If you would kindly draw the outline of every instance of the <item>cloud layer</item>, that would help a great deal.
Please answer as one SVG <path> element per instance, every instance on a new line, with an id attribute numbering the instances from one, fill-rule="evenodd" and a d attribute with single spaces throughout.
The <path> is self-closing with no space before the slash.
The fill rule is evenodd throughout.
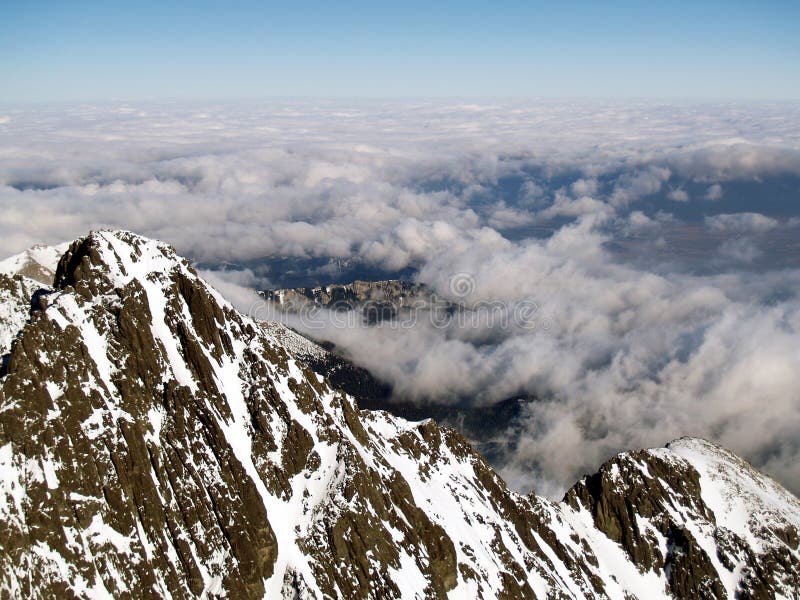
<path id="1" fill-rule="evenodd" d="M 415 328 L 329 328 L 324 335 L 409 397 L 490 403 L 521 392 L 539 398 L 515 425 L 503 472 L 516 487 L 554 494 L 611 453 L 689 434 L 710 437 L 741 453 L 796 491 L 800 490 L 800 300 L 800 253 L 797 243 L 800 185 L 800 105 L 682 105 L 591 103 L 502 103 L 494 105 L 415 103 L 350 105 L 304 102 L 253 106 L 92 106 L 49 108 L 6 108 L 0 127 L 0 255 L 15 253 L 35 243 L 55 243 L 100 227 L 121 227 L 166 240 L 204 267 L 210 279 L 243 307 L 253 299 L 249 289 L 277 282 L 289 263 L 312 283 L 349 264 L 409 274 L 447 298 L 454 274 L 469 274 L 475 285 L 463 302 L 500 301 L 512 306 L 535 300 L 539 327 L 434 327 L 422 322 Z"/>

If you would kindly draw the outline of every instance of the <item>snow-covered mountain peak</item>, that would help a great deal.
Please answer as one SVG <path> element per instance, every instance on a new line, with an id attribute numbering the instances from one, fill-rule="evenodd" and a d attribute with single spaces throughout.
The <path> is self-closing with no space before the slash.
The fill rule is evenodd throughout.
<path id="1" fill-rule="evenodd" d="M 0 261 L 0 273 L 10 277 L 20 275 L 36 281 L 40 284 L 48 286 L 52 285 L 57 265 L 61 257 L 69 246 L 69 242 L 52 246 L 36 245 L 21 253 Z"/>
<path id="2" fill-rule="evenodd" d="M 93 293 L 115 289 L 121 289 L 133 280 L 158 282 L 164 282 L 177 272 L 196 278 L 196 274 L 185 259 L 180 258 L 172 247 L 162 242 L 146 238 L 127 231 L 109 230 L 92 231 L 85 237 L 75 241 L 67 248 L 57 265 L 54 281 L 57 288 L 72 287 L 79 287 Z"/>
<path id="3" fill-rule="evenodd" d="M 572 488 L 565 497 L 566 503 L 581 513 L 588 512 L 595 526 L 625 548 L 630 560 L 640 569 L 660 573 L 668 590 L 677 597 L 758 597 L 762 594 L 792 593 L 800 588 L 800 577 L 796 568 L 800 561 L 800 502 L 786 490 L 732 453 L 708 441 L 696 438 L 680 438 L 664 447 L 623 453 L 609 460 L 594 474 L 586 477 Z"/>
<path id="4" fill-rule="evenodd" d="M 730 531 L 759 549 L 783 546 L 787 537 L 796 539 L 800 532 L 800 500 L 770 478 L 758 472 L 750 464 L 731 452 L 711 442 L 695 438 L 682 438 L 667 444 L 669 450 L 690 463 L 700 476 L 701 494 L 703 501 L 715 515 L 717 525 Z"/>

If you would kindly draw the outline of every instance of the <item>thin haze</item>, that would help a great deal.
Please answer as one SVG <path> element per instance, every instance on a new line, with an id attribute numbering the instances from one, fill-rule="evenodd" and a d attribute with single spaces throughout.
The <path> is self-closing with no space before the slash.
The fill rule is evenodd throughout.
<path id="1" fill-rule="evenodd" d="M 800 99 L 800 5 L 795 1 L 758 1 L 592 2 L 454 2 L 207 2 L 101 2 L 92 0 L 77 2 L 5 2 L 0 9 L 0 101 L 41 101 L 181 98 L 193 100 L 274 96 L 351 97 L 623 97 L 769 99 Z"/>

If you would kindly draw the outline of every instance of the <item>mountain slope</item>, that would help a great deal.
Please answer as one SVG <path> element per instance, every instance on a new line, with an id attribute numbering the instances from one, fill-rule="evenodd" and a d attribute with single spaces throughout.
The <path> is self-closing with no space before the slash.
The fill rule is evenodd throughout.
<path id="1" fill-rule="evenodd" d="M 800 590 L 800 552 L 798 548 L 800 500 L 730 452 L 704 440 L 681 438 L 662 448 L 625 453 L 610 460 L 595 474 L 584 478 L 566 494 L 565 503 L 578 511 L 584 522 L 589 523 L 623 546 L 629 559 L 640 569 L 659 572 L 669 591 L 678 598 L 770 598 L 780 596 L 795 598 Z"/>
<path id="2" fill-rule="evenodd" d="M 20 275 L 48 286 L 52 285 L 59 260 L 69 246 L 69 242 L 53 246 L 37 245 L 21 253 L 0 261 L 0 273 L 9 276 Z"/>
<path id="3" fill-rule="evenodd" d="M 21 253 L 0 261 L 0 356 L 5 357 L 10 347 L 11 342 L 28 320 L 31 308 L 31 302 L 38 290 L 51 288 L 59 260 L 70 244 L 66 243 L 55 246 L 38 245 Z"/>
<path id="4" fill-rule="evenodd" d="M 41 288 L 41 284 L 35 281 L 19 275 L 10 277 L 0 273 L 0 355 L 5 360 L 13 340 L 28 321 L 31 308 L 31 304 L 34 294 Z"/>
<path id="5" fill-rule="evenodd" d="M 49 597 L 195 597 L 199 596 L 380 598 L 681 597 L 697 593 L 718 597 L 795 596 L 800 508 L 794 497 L 726 451 L 700 440 L 683 440 L 666 449 L 620 455 L 574 487 L 561 503 L 513 493 L 459 434 L 427 421 L 411 423 L 381 412 L 362 411 L 296 355 L 292 334 L 278 325 L 258 323 L 236 312 L 166 245 L 124 232 L 95 232 L 73 243 L 59 261 L 51 292 L 39 292 L 28 321 L 15 336 L 3 371 L 0 407 L 0 596 Z M 22 314 L 26 291 L 9 292 L 9 313 Z M 740 489 L 748 494 L 744 503 L 736 499 Z"/>

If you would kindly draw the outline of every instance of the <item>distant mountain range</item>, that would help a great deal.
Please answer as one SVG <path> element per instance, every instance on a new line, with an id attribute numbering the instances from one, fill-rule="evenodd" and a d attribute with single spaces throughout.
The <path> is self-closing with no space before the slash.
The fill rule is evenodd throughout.
<path id="1" fill-rule="evenodd" d="M 333 284 L 325 286 L 302 287 L 272 290 L 262 290 L 258 292 L 265 300 L 275 303 L 287 312 L 298 313 L 312 304 L 329 310 L 357 312 L 365 324 L 371 325 L 410 316 L 417 311 L 433 310 L 453 311 L 464 308 L 453 302 L 448 302 L 438 297 L 424 285 L 396 279 L 380 281 L 357 281 L 347 284 Z"/>
<path id="2" fill-rule="evenodd" d="M 0 263 L 0 385 L 0 597 L 463 598 L 797 598 L 800 587 L 800 500 L 728 451 L 701 439 L 682 438 L 664 447 L 615 455 L 572 487 L 560 502 L 513 493 L 461 434 L 428 420 L 408 421 L 383 411 L 363 410 L 336 382 L 335 369 L 321 368 L 327 352 L 281 324 L 256 321 L 236 311 L 169 246 L 123 231 L 93 232 L 58 251 L 39 251 Z"/>

